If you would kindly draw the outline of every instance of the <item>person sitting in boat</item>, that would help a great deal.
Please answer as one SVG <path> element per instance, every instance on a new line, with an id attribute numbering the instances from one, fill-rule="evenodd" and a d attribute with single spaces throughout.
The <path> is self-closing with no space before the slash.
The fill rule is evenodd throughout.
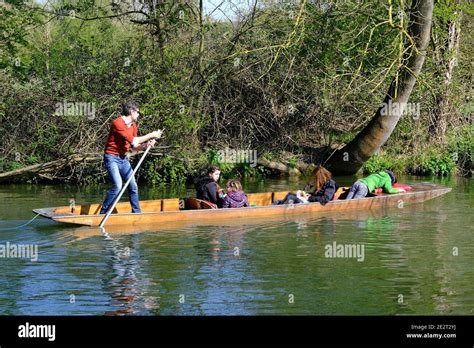
<path id="1" fill-rule="evenodd" d="M 227 182 L 227 193 L 223 200 L 223 208 L 235 208 L 248 207 L 249 205 L 247 195 L 243 191 L 242 186 L 239 180 L 235 179 L 232 179 Z"/>
<path id="2" fill-rule="evenodd" d="M 303 191 L 297 191 L 296 194 L 290 193 L 282 200 L 274 202 L 273 204 L 287 204 L 291 202 L 296 203 L 318 202 L 324 205 L 333 199 L 338 187 L 336 182 L 332 178 L 332 173 L 322 166 L 317 166 L 313 172 L 314 181 L 306 186 Z"/>
<path id="3" fill-rule="evenodd" d="M 221 171 L 219 167 L 215 165 L 210 165 L 207 171 L 207 175 L 197 179 L 195 183 L 196 194 L 196 198 L 209 202 L 215 205 L 220 208 L 222 207 L 223 203 L 224 194 L 223 190 L 219 187 L 218 183 L 220 176 Z"/>
<path id="4" fill-rule="evenodd" d="M 347 196 L 346 199 L 358 199 L 366 197 L 368 193 L 372 193 L 378 188 L 382 188 L 383 192 L 391 194 L 405 192 L 405 189 L 401 188 L 393 188 L 392 185 L 396 183 L 397 179 L 394 173 L 389 170 L 385 170 L 368 176 L 365 178 L 357 180 L 351 187 Z"/>

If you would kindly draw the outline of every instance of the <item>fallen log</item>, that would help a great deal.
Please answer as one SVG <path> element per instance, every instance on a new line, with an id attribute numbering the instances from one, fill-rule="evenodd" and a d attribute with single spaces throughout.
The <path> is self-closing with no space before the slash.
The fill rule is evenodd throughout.
<path id="1" fill-rule="evenodd" d="M 29 166 L 2 173 L 0 173 L 0 183 L 11 181 L 17 178 L 26 177 L 37 177 L 49 180 L 61 179 L 56 175 L 69 167 L 73 167 L 85 162 L 92 163 L 102 161 L 103 153 L 86 153 L 84 154 L 72 154 L 66 158 Z M 279 171 L 280 172 L 292 176 L 310 175 L 315 166 L 314 164 L 309 164 L 302 161 L 298 161 L 295 167 L 289 166 L 280 162 L 265 160 L 267 159 L 259 159 L 257 163 L 267 168 Z M 164 155 L 160 152 L 154 152 L 149 154 L 150 157 Z M 129 155 L 129 158 L 132 158 L 139 153 L 135 152 Z M 161 147 L 157 149 L 169 148 L 167 147 Z"/>
<path id="2" fill-rule="evenodd" d="M 259 159 L 257 163 L 267 168 L 268 168 L 280 171 L 281 173 L 285 173 L 291 176 L 299 176 L 301 175 L 301 171 L 297 168 L 295 167 L 291 167 L 279 162 L 271 161 L 264 159 Z"/>
<path id="3" fill-rule="evenodd" d="M 312 163 L 307 163 L 302 161 L 298 161 L 294 167 L 286 165 L 280 162 L 272 161 L 264 159 L 259 159 L 257 162 L 258 164 L 270 169 L 276 170 L 289 175 L 290 176 L 298 176 L 303 175 L 310 176 L 316 167 L 316 165 Z"/>
<path id="4" fill-rule="evenodd" d="M 101 161 L 102 155 L 98 153 L 96 154 L 74 154 L 66 158 L 38 164 L 28 166 L 10 171 L 2 173 L 0 173 L 0 182 L 8 181 L 19 177 L 28 176 L 32 176 L 37 175 L 41 177 L 50 179 L 54 179 L 54 175 L 47 175 L 52 172 L 56 172 L 60 171 L 68 165 L 73 165 L 82 162 Z"/>
<path id="5" fill-rule="evenodd" d="M 2 173 L 0 173 L 0 183 L 9 181 L 23 177 L 33 177 L 37 176 L 45 179 L 52 180 L 57 179 L 56 174 L 62 171 L 67 167 L 72 167 L 80 164 L 86 162 L 90 163 L 102 161 L 103 153 L 85 153 L 83 154 L 72 154 L 65 158 L 39 164 L 31 165 L 25 167 Z M 160 153 L 155 152 L 150 154 L 150 156 L 159 156 L 164 154 Z M 140 152 L 130 153 L 129 158 L 132 158 Z"/>

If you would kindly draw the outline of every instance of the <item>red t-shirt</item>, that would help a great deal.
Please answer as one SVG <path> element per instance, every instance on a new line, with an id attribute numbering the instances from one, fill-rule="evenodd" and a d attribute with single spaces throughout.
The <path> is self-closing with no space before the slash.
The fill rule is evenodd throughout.
<path id="1" fill-rule="evenodd" d="M 135 122 L 131 123 L 130 127 L 127 126 L 121 115 L 112 122 L 112 123 L 106 144 L 104 152 L 108 154 L 124 156 L 129 149 L 134 137 L 138 135 L 137 127 Z"/>

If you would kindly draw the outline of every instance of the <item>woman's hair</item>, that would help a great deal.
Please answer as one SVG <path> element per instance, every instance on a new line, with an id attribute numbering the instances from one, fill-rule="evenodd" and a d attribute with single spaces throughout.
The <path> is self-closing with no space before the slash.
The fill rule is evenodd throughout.
<path id="1" fill-rule="evenodd" d="M 220 168 L 218 166 L 214 165 L 209 165 L 207 169 L 207 175 L 210 176 L 212 174 L 217 171 L 220 171 Z M 218 183 L 216 182 L 217 187 L 217 191 L 221 191 L 222 190 Z"/>
<path id="2" fill-rule="evenodd" d="M 214 165 L 209 165 L 208 169 L 207 170 L 207 174 L 210 175 L 208 174 L 212 174 L 216 171 L 220 171 L 220 168 L 218 166 Z"/>
<path id="3" fill-rule="evenodd" d="M 332 176 L 331 172 L 327 170 L 327 169 L 320 165 L 319 165 L 314 169 L 313 173 L 314 179 L 315 192 L 319 191 L 324 185 Z"/>
<path id="4" fill-rule="evenodd" d="M 235 179 L 232 179 L 228 181 L 227 184 L 228 191 L 236 192 L 238 191 L 242 191 L 242 186 L 239 180 Z"/>

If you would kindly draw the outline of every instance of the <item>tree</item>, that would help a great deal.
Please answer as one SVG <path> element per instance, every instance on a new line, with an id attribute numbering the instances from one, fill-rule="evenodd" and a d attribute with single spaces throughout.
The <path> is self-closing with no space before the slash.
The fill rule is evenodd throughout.
<path id="1" fill-rule="evenodd" d="M 433 0 L 412 0 L 410 12 L 410 19 L 407 32 L 400 26 L 401 33 L 405 35 L 405 49 L 397 74 L 392 81 L 382 104 L 373 117 L 361 132 L 351 141 L 340 150 L 336 151 L 328 161 L 326 165 L 334 174 L 355 174 L 369 158 L 381 148 L 390 136 L 398 122 L 403 112 L 425 60 L 426 50 L 429 43 L 433 10 Z"/>
<path id="2" fill-rule="evenodd" d="M 434 58 L 438 66 L 443 67 L 440 71 L 443 76 L 441 78 L 442 81 L 440 90 L 435 97 L 435 106 L 429 127 L 429 133 L 438 140 L 444 143 L 447 126 L 447 116 L 449 112 L 449 91 L 452 81 L 454 68 L 457 63 L 461 31 L 462 11 L 459 0 L 447 0 L 439 2 L 439 13 L 434 23 L 438 27 L 433 28 L 432 39 L 434 54 Z"/>

